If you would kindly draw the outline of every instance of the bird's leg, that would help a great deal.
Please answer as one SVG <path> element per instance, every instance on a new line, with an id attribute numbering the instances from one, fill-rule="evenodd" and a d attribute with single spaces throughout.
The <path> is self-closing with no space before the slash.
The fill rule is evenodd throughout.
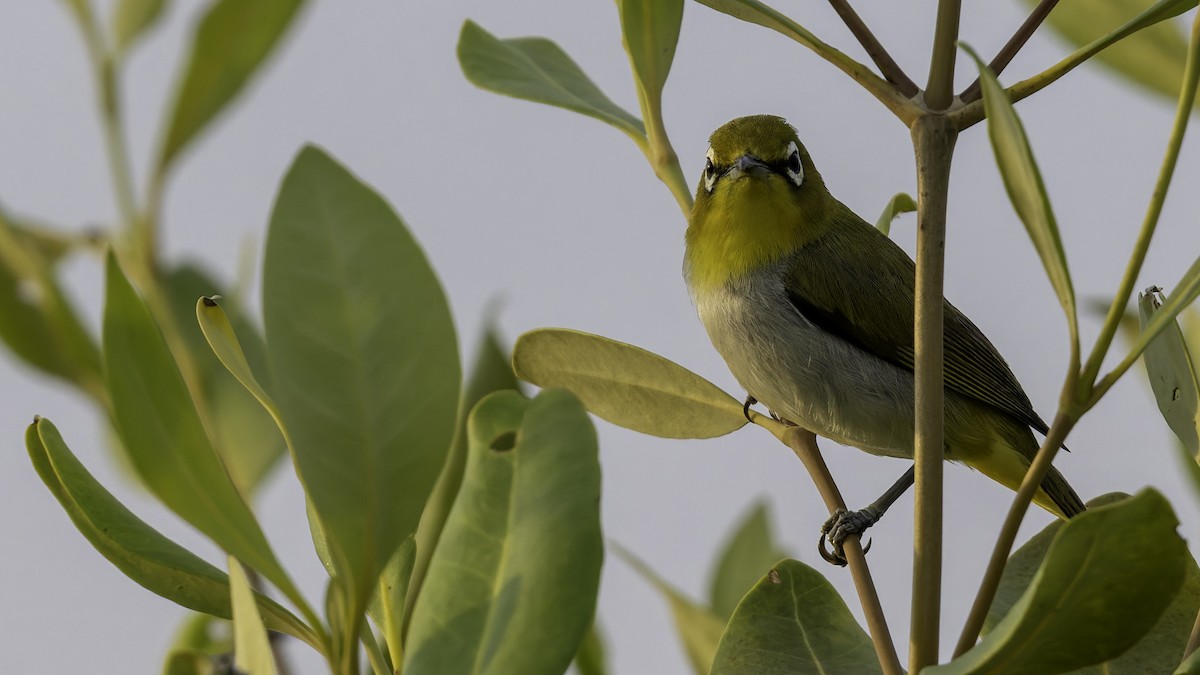
<path id="1" fill-rule="evenodd" d="M 758 401 L 754 396 L 747 394 L 743 407 L 743 413 L 748 422 L 752 422 L 753 421 L 750 416 L 750 407 L 758 403 Z"/>
<path id="2" fill-rule="evenodd" d="M 832 564 L 843 566 L 847 564 L 843 549 L 843 542 L 849 536 L 863 532 L 880 520 L 889 507 L 914 484 L 914 467 L 910 467 L 904 474 L 875 501 L 866 507 L 856 511 L 838 510 L 823 524 L 818 549 L 821 557 Z M 870 541 L 864 548 L 864 554 L 870 547 Z M 829 543 L 829 549 L 824 545 L 827 539 Z"/>

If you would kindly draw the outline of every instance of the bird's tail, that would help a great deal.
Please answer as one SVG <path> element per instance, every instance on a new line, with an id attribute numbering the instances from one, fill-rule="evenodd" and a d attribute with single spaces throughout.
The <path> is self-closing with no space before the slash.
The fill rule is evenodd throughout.
<path id="1" fill-rule="evenodd" d="M 1083 512 L 1087 508 L 1080 498 L 1059 471 L 1052 466 L 1040 485 L 1039 491 L 1035 494 L 1035 499 L 1042 507 L 1063 518 L 1070 518 Z"/>

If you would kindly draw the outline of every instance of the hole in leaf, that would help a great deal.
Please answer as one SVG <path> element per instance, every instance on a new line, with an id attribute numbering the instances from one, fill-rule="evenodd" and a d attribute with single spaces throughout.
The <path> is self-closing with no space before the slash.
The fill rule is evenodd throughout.
<path id="1" fill-rule="evenodd" d="M 510 431 L 499 435 L 493 439 L 489 446 L 491 450 L 499 452 L 504 452 L 512 450 L 516 444 L 517 435 L 515 431 Z"/>

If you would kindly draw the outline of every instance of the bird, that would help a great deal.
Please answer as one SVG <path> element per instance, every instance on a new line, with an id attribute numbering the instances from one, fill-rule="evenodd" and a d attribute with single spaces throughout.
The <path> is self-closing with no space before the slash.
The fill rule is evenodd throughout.
<path id="1" fill-rule="evenodd" d="M 914 312 L 915 264 L 902 248 L 831 195 L 796 130 L 783 117 L 755 114 L 730 121 L 713 132 L 685 234 L 684 278 L 702 324 L 740 386 L 747 392 L 746 408 L 760 401 L 776 417 L 828 439 L 876 455 L 912 459 L 914 451 Z M 1001 354 L 978 327 L 944 299 L 944 458 L 970 467 L 1016 491 L 1040 445 L 1032 433 L 1049 431 Z M 914 481 L 911 467 L 879 500 L 861 511 L 835 513 L 822 529 L 821 554 L 833 563 L 845 564 L 840 541 L 871 526 Z M 1086 506 L 1060 472 L 1052 467 L 1035 494 L 1035 503 L 1063 520 L 1083 512 Z M 825 534 L 833 546 L 832 555 L 824 550 Z"/>

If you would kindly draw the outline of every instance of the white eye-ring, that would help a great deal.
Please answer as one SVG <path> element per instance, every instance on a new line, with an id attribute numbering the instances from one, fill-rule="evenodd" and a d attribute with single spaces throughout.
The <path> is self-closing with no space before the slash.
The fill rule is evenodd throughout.
<path id="1" fill-rule="evenodd" d="M 786 152 L 787 156 L 785 170 L 787 175 L 797 187 L 803 185 L 804 175 L 803 165 L 798 147 L 795 141 L 789 141 Z"/>
<path id="2" fill-rule="evenodd" d="M 704 185 L 706 192 L 711 192 L 719 173 L 714 162 L 714 150 L 710 147 L 706 154 L 706 162 L 703 177 Z"/>

